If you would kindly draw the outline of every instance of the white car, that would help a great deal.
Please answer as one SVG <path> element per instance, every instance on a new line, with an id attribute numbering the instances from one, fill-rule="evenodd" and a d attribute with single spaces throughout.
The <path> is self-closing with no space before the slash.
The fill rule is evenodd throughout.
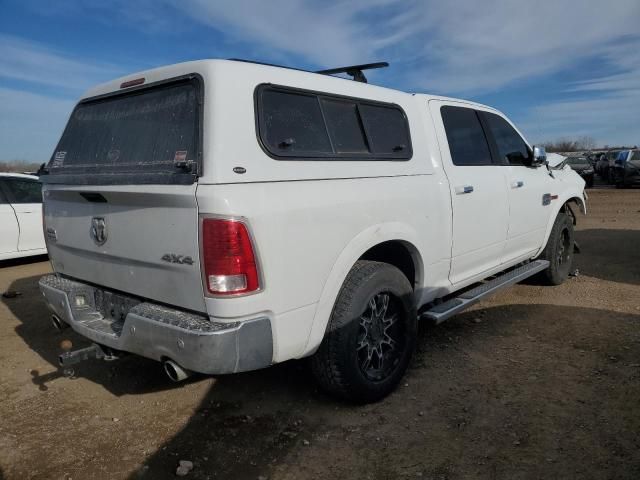
<path id="1" fill-rule="evenodd" d="M 43 254 L 47 253 L 43 232 L 42 217 L 42 198 L 40 181 L 36 176 L 13 173 L 0 173 L 0 260 Z"/>
<path id="2" fill-rule="evenodd" d="M 46 238 L 54 273 L 40 279 L 40 287 L 58 328 L 67 325 L 96 343 L 86 349 L 64 353 L 59 360 L 65 366 L 92 356 L 114 358 L 126 351 L 161 361 L 172 380 L 184 379 L 190 371 L 221 374 L 257 369 L 286 360 L 312 356 L 312 368 L 321 386 L 345 399 L 363 402 L 379 400 L 393 389 L 403 376 L 414 350 L 418 317 L 440 322 L 498 289 L 540 272 L 549 284 L 559 284 L 568 277 L 573 257 L 574 203 L 585 209 L 584 181 L 570 169 L 549 171 L 544 150 L 530 145 L 501 111 L 464 100 L 392 90 L 364 83 L 363 65 L 316 72 L 229 60 L 203 60 L 150 70 L 94 87 L 79 101 L 41 179 L 44 193 Z M 353 76 L 354 80 L 332 77 L 340 71 Z"/>

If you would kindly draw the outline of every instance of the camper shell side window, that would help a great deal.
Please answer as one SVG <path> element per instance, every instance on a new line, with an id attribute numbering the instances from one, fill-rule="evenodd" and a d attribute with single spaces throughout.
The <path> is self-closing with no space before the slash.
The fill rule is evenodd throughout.
<path id="1" fill-rule="evenodd" d="M 375 160 L 407 161 L 413 156 L 409 125 L 404 110 L 396 104 L 267 84 L 256 87 L 255 98 L 256 126 L 260 145 L 270 157 L 280 160 Z"/>

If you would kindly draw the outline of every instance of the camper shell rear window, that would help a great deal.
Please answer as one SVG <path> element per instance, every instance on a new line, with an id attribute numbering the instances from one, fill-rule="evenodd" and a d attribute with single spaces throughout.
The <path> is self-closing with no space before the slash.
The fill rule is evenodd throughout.
<path id="1" fill-rule="evenodd" d="M 261 145 L 267 154 L 276 159 L 285 160 L 408 160 L 413 156 L 409 126 L 405 112 L 399 105 L 360 98 L 349 97 L 268 84 L 257 86 L 255 97 L 257 130 Z"/>
<path id="2" fill-rule="evenodd" d="M 42 177 L 43 183 L 89 184 L 191 184 L 195 181 L 201 169 L 202 147 L 202 105 L 203 87 L 201 78 L 196 74 L 139 87 L 82 101 L 75 108 Z"/>

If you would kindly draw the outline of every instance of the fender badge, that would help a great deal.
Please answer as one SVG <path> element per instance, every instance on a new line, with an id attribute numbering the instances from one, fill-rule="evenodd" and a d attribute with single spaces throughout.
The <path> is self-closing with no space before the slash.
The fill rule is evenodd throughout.
<path id="1" fill-rule="evenodd" d="M 238 174 L 242 174 L 246 173 L 246 169 L 244 167 L 240 167 L 238 166 L 233 168 L 233 172 L 237 173 Z"/>
<path id="2" fill-rule="evenodd" d="M 558 199 L 558 195 L 552 195 L 548 193 L 547 193 L 543 195 L 542 200 L 542 205 L 545 206 L 550 205 L 551 201 L 554 200 Z"/>

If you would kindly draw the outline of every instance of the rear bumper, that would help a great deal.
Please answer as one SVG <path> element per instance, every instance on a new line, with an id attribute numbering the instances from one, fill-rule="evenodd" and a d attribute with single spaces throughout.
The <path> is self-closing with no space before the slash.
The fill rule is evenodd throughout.
<path id="1" fill-rule="evenodd" d="M 99 344 L 118 350 L 132 353 L 156 360 L 170 359 L 189 370 L 209 374 L 224 374 L 258 369 L 271 365 L 273 356 L 273 345 L 270 320 L 266 317 L 259 317 L 240 322 L 228 323 L 211 322 L 207 317 L 179 310 L 118 295 L 111 311 L 118 319 L 106 318 L 96 306 L 96 293 L 102 300 L 111 293 L 87 284 L 50 274 L 41 278 L 39 282 L 40 289 L 51 311 L 81 335 Z M 84 306 L 76 306 L 77 296 L 84 297 Z"/>

